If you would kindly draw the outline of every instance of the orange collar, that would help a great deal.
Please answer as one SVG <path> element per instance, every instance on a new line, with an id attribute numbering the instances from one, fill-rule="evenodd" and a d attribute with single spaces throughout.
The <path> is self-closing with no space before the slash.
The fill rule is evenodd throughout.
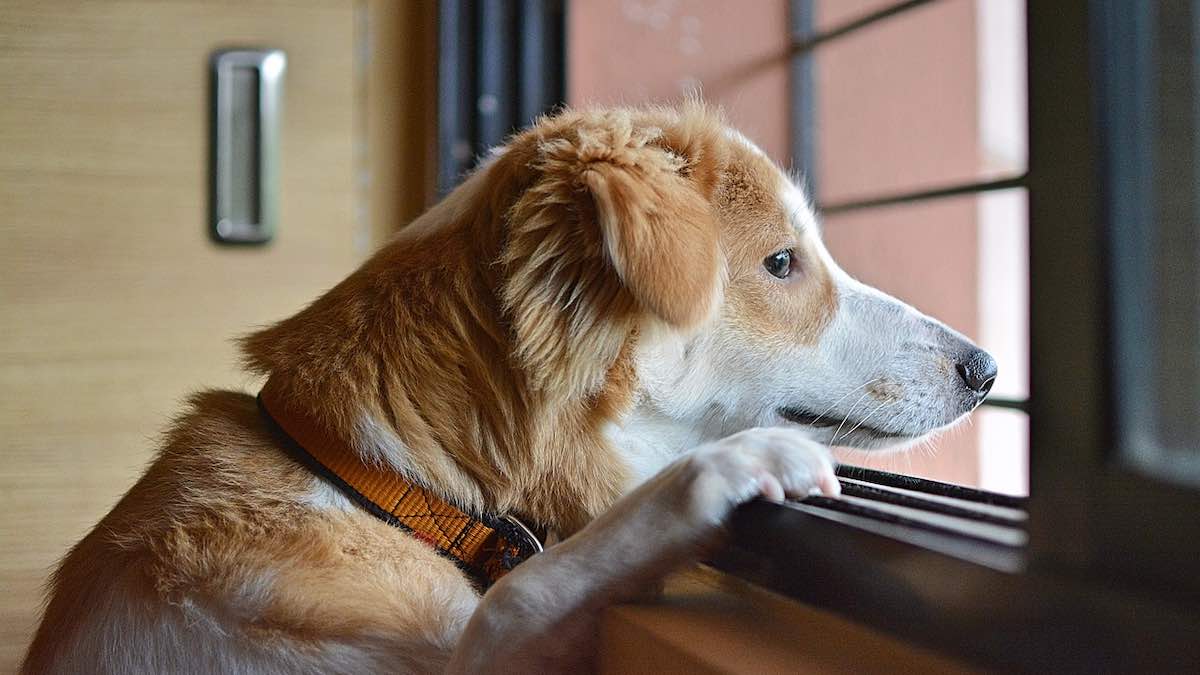
<path id="1" fill-rule="evenodd" d="M 494 517 L 471 515 L 397 473 L 363 461 L 360 455 L 327 434 L 306 416 L 296 414 L 284 404 L 278 387 L 269 380 L 258 395 L 259 408 L 280 439 L 303 464 L 333 484 L 370 513 L 432 545 L 437 552 L 451 559 L 485 589 L 517 565 L 542 549 L 542 544 L 529 528 L 512 516 Z"/>

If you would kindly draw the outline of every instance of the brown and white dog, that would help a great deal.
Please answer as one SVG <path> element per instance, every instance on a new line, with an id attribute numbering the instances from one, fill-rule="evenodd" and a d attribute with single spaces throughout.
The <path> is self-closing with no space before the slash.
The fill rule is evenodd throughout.
<path id="1" fill-rule="evenodd" d="M 840 493 L 827 446 L 833 442 L 867 448 L 908 443 L 955 422 L 981 402 L 996 372 L 993 360 L 961 336 L 891 297 L 854 281 L 829 259 L 807 198 L 763 153 L 703 104 L 680 108 L 570 111 L 540 121 L 494 153 L 472 176 L 335 288 L 296 315 L 243 340 L 247 366 L 275 382 L 286 401 L 369 463 L 398 474 L 472 513 L 517 514 L 555 533 L 561 541 L 523 563 L 482 594 L 463 572 L 429 545 L 370 514 L 285 452 L 250 395 L 231 391 L 201 392 L 172 427 L 154 464 L 112 511 L 69 553 L 53 577 L 46 613 L 24 664 L 25 672 L 311 672 L 567 670 L 590 664 L 600 609 L 633 594 L 698 553 L 736 504 L 755 498 Z"/>

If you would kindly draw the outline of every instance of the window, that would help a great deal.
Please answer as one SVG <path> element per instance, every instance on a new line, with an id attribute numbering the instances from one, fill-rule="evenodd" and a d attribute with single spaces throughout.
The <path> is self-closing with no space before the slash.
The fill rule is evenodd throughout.
<path id="1" fill-rule="evenodd" d="M 1113 372 L 1114 454 L 1125 464 L 1155 478 L 1200 487 L 1200 230 L 1195 223 L 1200 214 L 1200 135 L 1196 134 L 1200 113 L 1200 47 L 1194 26 L 1199 14 L 1193 2 L 1161 2 L 1113 25 L 1130 51 L 1108 54 L 1106 94 L 1122 93 L 1120 100 L 1110 100 L 1106 110 L 1112 134 L 1104 161 L 1107 170 L 1108 256 L 1112 333 L 1109 344 Z"/>
<path id="2" fill-rule="evenodd" d="M 545 0 L 472 2 L 468 0 L 440 0 L 438 7 L 438 85 L 437 194 L 446 195 L 490 148 L 500 145 L 508 134 L 532 123 L 535 118 L 562 103 L 564 90 L 563 43 L 564 8 L 562 0 Z"/>

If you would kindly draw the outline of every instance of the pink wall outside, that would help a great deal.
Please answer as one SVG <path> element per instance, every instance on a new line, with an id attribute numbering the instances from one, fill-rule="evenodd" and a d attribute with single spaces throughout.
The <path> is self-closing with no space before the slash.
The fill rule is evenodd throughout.
<path id="1" fill-rule="evenodd" d="M 789 146 L 787 116 L 788 70 L 785 55 L 789 44 L 787 2 L 783 0 L 751 0 L 747 3 L 716 0 L 573 0 L 568 7 L 568 101 L 574 105 L 680 101 L 683 95 L 700 83 L 705 99 L 723 104 L 731 123 L 756 141 L 771 157 L 785 161 Z"/>
<path id="2" fill-rule="evenodd" d="M 974 21 L 974 2 L 955 0 L 915 9 L 830 43 L 815 58 L 818 177 L 818 201 L 826 204 L 959 182 L 972 178 L 978 171 Z M 965 198 L 858 211 L 823 218 L 826 243 L 834 257 L 853 275 L 896 296 L 973 338 L 977 338 L 977 247 L 974 198 Z M 853 451 L 842 453 L 847 461 L 897 471 L 923 474 L 958 483 L 979 483 L 976 429 L 965 428 L 937 439 L 935 455 L 922 451 L 876 457 Z M 817 0 L 817 25 L 829 27 L 879 8 L 879 0 Z"/>
<path id="3" fill-rule="evenodd" d="M 981 153 L 979 49 L 976 0 L 941 0 L 822 46 L 815 61 L 818 201 L 825 204 L 970 181 L 997 173 L 997 166 Z M 701 83 L 705 98 L 724 106 L 731 121 L 784 166 L 789 166 L 788 3 L 784 0 L 723 1 L 719 0 L 573 0 L 567 25 L 569 103 L 677 102 L 688 88 Z M 981 298 L 978 197 L 964 197 L 825 216 L 825 239 L 833 255 L 853 275 L 911 303 L 975 339 L 979 338 Z M 843 450 L 844 461 L 972 485 L 980 484 L 980 427 L 978 423 L 961 426 L 935 441 L 932 447 L 885 456 Z M 828 29 L 890 4 L 889 0 L 816 0 L 818 29 Z M 1015 443 L 1022 442 L 1007 418 L 1001 419 Z M 1003 484 L 1014 492 L 1022 489 L 1020 476 Z"/>

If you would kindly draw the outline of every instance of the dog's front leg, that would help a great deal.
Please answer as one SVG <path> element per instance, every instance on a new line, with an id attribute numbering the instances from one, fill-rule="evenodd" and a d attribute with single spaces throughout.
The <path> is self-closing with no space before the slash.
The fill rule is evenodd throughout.
<path id="1" fill-rule="evenodd" d="M 698 557 L 735 506 L 760 495 L 773 500 L 806 495 L 815 489 L 832 496 L 840 492 L 828 450 L 788 428 L 752 429 L 697 448 L 633 491 L 577 534 L 523 564 L 489 590 L 472 617 L 455 650 L 448 672 L 461 673 L 518 670 L 529 672 L 573 671 L 593 664 L 597 624 L 602 608 L 632 597 L 671 570 Z"/>

